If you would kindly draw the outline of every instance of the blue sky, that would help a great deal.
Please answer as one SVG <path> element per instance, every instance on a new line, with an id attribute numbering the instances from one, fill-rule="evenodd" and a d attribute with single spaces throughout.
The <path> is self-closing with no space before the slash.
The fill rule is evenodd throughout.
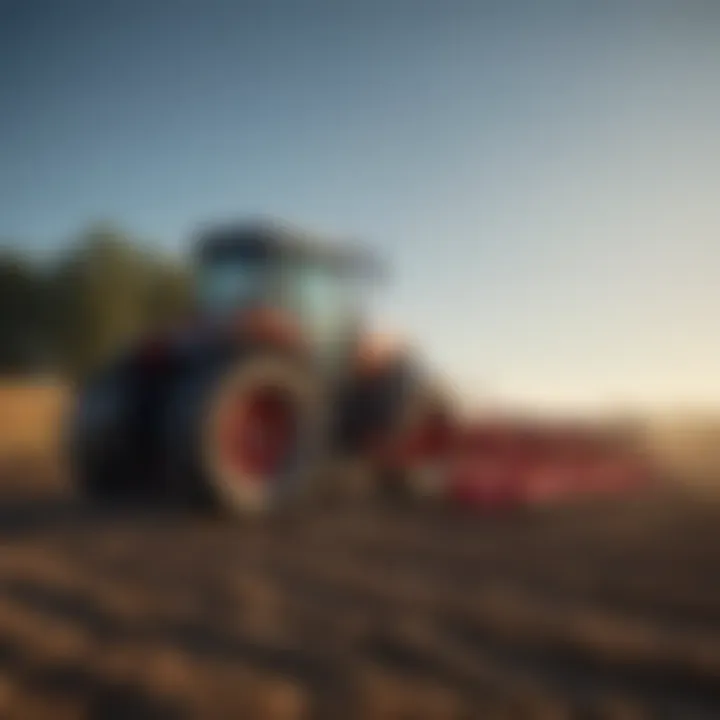
<path id="1" fill-rule="evenodd" d="M 408 330 L 438 366 L 478 393 L 557 406 L 583 406 L 622 401 L 632 404 L 720 404 L 720 337 L 715 319 L 720 301 L 720 207 L 716 196 L 720 182 L 720 7 L 710 2 L 611 1 L 601 3 L 457 0 L 152 0 L 63 1 L 0 0 L 0 242 L 53 250 L 89 221 L 108 217 L 164 248 L 181 249 L 198 221 L 260 213 L 276 215 L 315 228 L 359 236 L 384 253 L 395 267 L 395 282 L 374 303 L 388 325 Z"/>

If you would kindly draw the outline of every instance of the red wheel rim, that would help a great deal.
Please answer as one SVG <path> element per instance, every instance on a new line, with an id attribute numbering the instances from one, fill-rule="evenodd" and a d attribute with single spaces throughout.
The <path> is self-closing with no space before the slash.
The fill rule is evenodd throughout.
<path id="1" fill-rule="evenodd" d="M 260 387 L 243 393 L 231 402 L 223 422 L 221 452 L 226 464 L 241 475 L 262 481 L 269 481 L 276 477 L 287 461 L 297 436 L 297 411 L 288 393 L 273 387 Z"/>

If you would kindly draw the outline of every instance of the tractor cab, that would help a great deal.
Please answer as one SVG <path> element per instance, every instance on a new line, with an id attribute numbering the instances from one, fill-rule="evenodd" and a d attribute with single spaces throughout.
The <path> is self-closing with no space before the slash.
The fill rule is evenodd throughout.
<path id="1" fill-rule="evenodd" d="M 296 231 L 272 224 L 215 229 L 203 234 L 197 247 L 197 303 L 200 313 L 206 317 L 222 319 L 255 310 L 271 310 L 279 314 L 295 327 L 321 362 L 337 363 L 344 357 L 356 333 L 359 319 L 359 290 L 364 281 L 378 275 L 378 269 L 374 260 L 356 248 L 338 244 L 325 244 Z"/>

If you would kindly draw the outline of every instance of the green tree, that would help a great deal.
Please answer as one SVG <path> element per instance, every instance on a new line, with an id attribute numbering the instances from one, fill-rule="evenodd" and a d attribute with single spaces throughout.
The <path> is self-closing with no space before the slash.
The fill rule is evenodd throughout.
<path id="1" fill-rule="evenodd" d="M 91 226 L 78 237 L 49 269 L 43 271 L 18 253 L 0 252 L 0 372 L 23 372 L 39 365 L 50 366 L 73 377 L 80 378 L 144 334 L 175 323 L 188 312 L 191 299 L 191 284 L 188 269 L 179 259 L 148 249 L 128 234 L 110 224 Z"/>
<path id="2" fill-rule="evenodd" d="M 44 279 L 35 267 L 18 254 L 13 254 L 6 251 L 0 254 L 0 372 L 20 372 L 40 363 L 47 348 L 45 348 Z"/>
<path id="3" fill-rule="evenodd" d="M 53 342 L 60 367 L 72 376 L 81 377 L 148 332 L 173 323 L 187 312 L 190 300 L 189 274 L 182 263 L 158 253 L 143 249 L 140 243 L 128 234 L 110 225 L 97 225 L 84 232 L 65 254 L 55 270 L 52 281 L 51 323 Z"/>
<path id="4" fill-rule="evenodd" d="M 146 301 L 146 322 L 149 330 L 173 325 L 186 316 L 190 310 L 192 302 L 192 285 L 191 276 L 188 268 L 177 260 L 159 256 L 151 258 L 149 267 L 150 279 Z"/>
<path id="5" fill-rule="evenodd" d="M 139 336 L 147 325 L 147 299 L 152 276 L 145 257 L 128 235 L 110 226 L 94 226 L 82 235 L 62 260 L 55 273 L 53 298 L 54 312 L 53 324 L 55 345 L 61 366 L 73 375 L 83 375 L 103 362 Z"/>

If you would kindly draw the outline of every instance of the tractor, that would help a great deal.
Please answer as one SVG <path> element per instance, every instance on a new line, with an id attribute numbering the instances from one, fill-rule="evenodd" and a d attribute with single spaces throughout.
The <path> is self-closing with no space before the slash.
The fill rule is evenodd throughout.
<path id="1" fill-rule="evenodd" d="M 206 227 L 198 235 L 192 250 L 194 305 L 182 327 L 166 328 L 124 350 L 88 378 L 79 390 L 70 424 L 70 460 L 80 492 L 92 501 L 150 500 L 219 509 L 237 517 L 272 511 L 344 489 L 350 476 L 365 478 L 353 486 L 373 497 L 405 497 L 431 494 L 438 489 L 453 435 L 453 403 L 411 348 L 372 332 L 360 306 L 364 287 L 384 274 L 376 258 L 350 244 L 324 241 L 288 226 L 265 221 Z"/>

